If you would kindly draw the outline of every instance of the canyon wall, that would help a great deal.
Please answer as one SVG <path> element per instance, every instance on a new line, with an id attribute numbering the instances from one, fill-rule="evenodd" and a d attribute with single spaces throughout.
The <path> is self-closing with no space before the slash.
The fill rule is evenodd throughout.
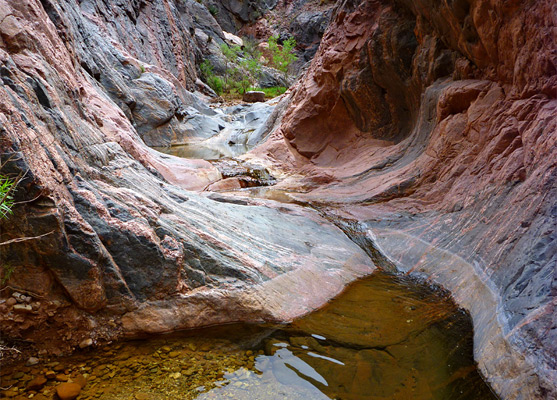
<path id="1" fill-rule="evenodd" d="M 280 127 L 256 153 L 304 178 L 282 183 L 293 190 L 306 189 L 295 198 L 321 205 L 324 211 L 349 223 L 358 222 L 359 235 L 372 242 L 400 271 L 418 273 L 450 289 L 458 303 L 471 312 L 475 328 L 475 355 L 484 374 L 502 398 L 551 398 L 556 396 L 556 362 L 557 212 L 557 38 L 556 33 L 557 5 L 551 1 L 370 1 L 340 1 L 310 69 L 294 89 Z"/>
<path id="2" fill-rule="evenodd" d="M 144 144 L 164 144 L 196 134 L 186 122 L 192 117 L 210 120 L 215 113 L 201 101 L 208 89 L 197 78 L 196 66 L 209 43 L 222 41 L 223 33 L 213 16 L 195 1 L 0 0 L 0 148 L 3 174 L 22 175 L 13 215 L 2 221 L 1 241 L 13 241 L 1 247 L 2 274 L 13 271 L 2 291 L 3 298 L 18 290 L 32 298 L 28 308 L 0 303 L 2 335 L 34 341 L 55 353 L 68 351 L 88 337 L 96 344 L 116 338 L 233 321 L 286 321 L 322 305 L 350 281 L 374 270 L 373 262 L 355 242 L 373 247 L 385 266 L 426 277 L 450 290 L 458 303 L 471 313 L 475 329 L 475 356 L 484 375 L 503 399 L 555 398 L 557 339 L 556 305 L 557 93 L 556 29 L 557 7 L 553 1 L 427 0 L 339 1 L 314 61 L 271 118 L 279 123 L 266 141 L 246 157 L 266 161 L 281 180 L 276 188 L 294 191 L 297 201 L 311 203 L 313 208 L 201 191 L 222 177 L 208 161 L 181 159 L 155 152 Z"/>
<path id="3" fill-rule="evenodd" d="M 374 267 L 364 251 L 348 239 L 344 233 L 311 210 L 262 200 L 237 199 L 201 190 L 222 177 L 219 171 L 207 161 L 183 159 L 159 153 L 146 146 L 142 138 L 169 136 L 185 126 L 188 114 L 210 117 L 213 111 L 202 103 L 194 65 L 198 51 L 195 37 L 219 36 L 222 32 L 209 16 L 201 36 L 196 25 L 203 16 L 196 1 L 48 1 L 28 0 L 15 2 L 0 0 L 0 114 L 2 174 L 22 178 L 15 193 L 14 213 L 1 224 L 2 299 L 0 310 L 2 337 L 34 344 L 37 350 L 58 354 L 75 349 L 79 343 L 100 344 L 115 338 L 237 321 L 286 321 L 310 311 L 340 292 L 351 280 L 373 271 Z M 5 300 L 19 292 L 27 299 L 15 305 Z"/>

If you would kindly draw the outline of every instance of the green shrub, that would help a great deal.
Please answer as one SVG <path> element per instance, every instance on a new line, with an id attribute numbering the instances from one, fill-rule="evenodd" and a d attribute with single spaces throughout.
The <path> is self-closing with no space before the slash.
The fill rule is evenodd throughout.
<path id="1" fill-rule="evenodd" d="M 8 215 L 12 214 L 12 207 L 14 206 L 14 202 L 12 194 L 14 190 L 16 185 L 16 181 L 7 177 L 8 176 L 0 175 L 0 219 L 9 217 Z M 4 285 L 10 278 L 14 271 L 14 267 L 7 263 L 3 263 L 5 264 L 1 264 L 2 268 L 1 273 L 2 277 L 0 280 L 0 285 Z"/>
<path id="2" fill-rule="evenodd" d="M 0 175 L 0 218 L 5 218 L 12 213 L 12 208 L 14 204 L 12 193 L 14 189 L 15 185 L 15 181 L 3 175 Z"/>
<path id="3" fill-rule="evenodd" d="M 259 50 L 257 42 L 249 38 L 243 38 L 244 45 L 242 48 L 243 52 L 245 53 L 247 57 L 257 61 L 261 60 L 260 59 L 262 54 Z"/>
<path id="4" fill-rule="evenodd" d="M 263 88 L 251 88 L 248 90 L 263 91 L 265 94 L 266 98 L 273 98 L 281 95 L 285 93 L 287 89 L 286 87 L 278 86 L 277 87 Z"/>
<path id="5" fill-rule="evenodd" d="M 210 60 L 204 60 L 200 65 L 200 70 L 204 79 L 208 79 L 209 76 L 213 75 L 213 71 L 214 69 L 213 65 L 208 61 Z"/>
<path id="6" fill-rule="evenodd" d="M 222 78 L 213 73 L 214 68 L 212 64 L 208 60 L 204 60 L 200 65 L 200 69 L 202 78 L 207 84 L 210 87 L 220 96 L 223 92 L 224 87 L 224 83 Z"/>
<path id="7" fill-rule="evenodd" d="M 269 50 L 271 52 L 272 60 L 271 60 L 273 67 L 282 72 L 286 75 L 289 67 L 293 61 L 297 60 L 297 56 L 293 52 L 296 45 L 296 40 L 293 38 L 283 41 L 282 48 L 278 43 L 278 36 L 272 36 L 268 38 Z"/>
<path id="8" fill-rule="evenodd" d="M 218 8 L 214 5 L 210 4 L 212 5 L 208 5 L 207 7 L 211 15 L 215 17 L 216 16 L 217 16 L 219 12 Z"/>
<path id="9" fill-rule="evenodd" d="M 212 75 L 212 76 L 208 78 L 206 83 L 214 90 L 217 95 L 222 95 L 224 88 L 224 82 L 222 78 L 218 76 L 214 75 Z"/>

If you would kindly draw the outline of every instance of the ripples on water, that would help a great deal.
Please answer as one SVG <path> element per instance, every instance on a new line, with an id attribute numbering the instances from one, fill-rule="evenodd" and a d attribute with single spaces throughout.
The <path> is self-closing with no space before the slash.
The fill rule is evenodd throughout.
<path id="1" fill-rule="evenodd" d="M 410 280 L 378 272 L 354 284 L 325 307 L 287 326 L 271 327 L 248 325 L 232 325 L 187 332 L 140 341 L 129 342 L 52 361 L 35 369 L 35 374 L 62 365 L 73 379 L 81 373 L 88 382 L 78 399 L 341 399 L 346 400 L 411 399 L 476 400 L 496 398 L 479 375 L 472 357 L 472 328 L 469 316 L 457 308 L 446 295 Z M 36 399 L 52 397 L 54 381 L 45 387 L 47 397 L 37 394 Z M 26 366 L 25 377 L 33 378 L 32 370 Z"/>

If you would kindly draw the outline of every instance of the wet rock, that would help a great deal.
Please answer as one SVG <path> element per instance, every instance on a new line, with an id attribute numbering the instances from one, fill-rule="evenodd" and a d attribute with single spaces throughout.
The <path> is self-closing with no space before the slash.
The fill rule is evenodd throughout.
<path id="1" fill-rule="evenodd" d="M 9 389 L 7 390 L 2 392 L 2 395 L 7 398 L 12 398 L 17 396 L 18 395 L 18 391 L 13 389 Z"/>
<path id="2" fill-rule="evenodd" d="M 554 311 L 555 296 L 542 276 L 553 276 L 555 258 L 547 253 L 554 230 L 548 225 L 555 211 L 555 202 L 548 204 L 541 198 L 556 197 L 554 166 L 540 160 L 555 159 L 556 127 L 554 93 L 554 71 L 538 67 L 550 63 L 553 45 L 546 41 L 546 16 L 550 1 L 537 2 L 535 17 L 527 6 L 515 2 L 511 10 L 497 4 L 457 2 L 450 6 L 433 2 L 402 0 L 380 6 L 367 2 L 353 8 L 348 2 L 338 9 L 313 62 L 292 93 L 292 101 L 283 116 L 279 131 L 255 151 L 260 156 L 280 154 L 285 164 L 296 159 L 290 172 L 308 169 L 304 182 L 315 185 L 303 199 L 343 204 L 337 214 L 367 222 L 357 236 L 373 238 L 399 269 L 423 273 L 450 289 L 459 303 L 471 312 L 475 326 L 476 356 L 482 371 L 502 398 L 543 398 L 556 391 L 553 382 L 555 343 L 544 333 L 556 325 L 548 316 Z M 517 25 L 529 33 L 520 45 L 511 39 Z M 448 269 L 441 259 L 449 256 L 461 266 Z M 482 23 L 482 17 L 500 12 L 495 20 Z M 286 138 L 291 149 L 285 150 L 281 142 Z M 490 35 L 498 31 L 498 40 L 496 45 Z M 538 154 L 526 160 L 521 154 Z M 532 200 L 540 206 L 531 211 Z M 521 93 L 520 101 L 512 93 Z M 459 271 L 458 278 L 451 271 Z"/>
<path id="3" fill-rule="evenodd" d="M 77 384 L 82 388 L 83 388 L 87 385 L 87 381 L 85 377 L 81 374 L 78 374 L 72 378 L 73 382 Z"/>
<path id="4" fill-rule="evenodd" d="M 69 378 L 66 374 L 58 374 L 55 376 L 55 380 L 61 382 L 66 382 L 70 379 Z"/>
<path id="5" fill-rule="evenodd" d="M 90 338 L 89 338 L 82 340 L 79 344 L 79 346 L 81 349 L 89 347 L 93 345 L 93 340 Z"/>
<path id="6" fill-rule="evenodd" d="M 39 363 L 39 359 L 36 357 L 31 357 L 27 360 L 26 365 L 27 366 L 31 366 L 35 365 Z"/>
<path id="7" fill-rule="evenodd" d="M 260 102 L 264 102 L 265 100 L 265 93 L 261 91 L 249 91 L 245 92 L 242 98 L 243 101 L 251 103 Z"/>
<path id="8" fill-rule="evenodd" d="M 62 364 L 57 362 L 55 365 L 52 365 L 54 371 L 58 372 L 63 371 L 65 370 L 65 366 Z"/>
<path id="9" fill-rule="evenodd" d="M 47 378 L 46 377 L 41 375 L 36 377 L 27 384 L 27 390 L 33 391 L 37 391 L 41 390 L 46 383 L 47 382 Z"/>
<path id="10" fill-rule="evenodd" d="M 76 398 L 80 394 L 81 390 L 81 386 L 76 383 L 62 383 L 56 387 L 56 393 L 60 400 L 72 400 Z"/>
<path id="11" fill-rule="evenodd" d="M 45 377 L 50 380 L 55 379 L 56 375 L 56 372 L 55 372 L 51 370 L 52 371 L 48 371 L 45 373 Z"/>
<path id="12" fill-rule="evenodd" d="M 10 307 L 16 304 L 17 304 L 17 302 L 16 298 L 12 297 L 11 297 L 7 299 L 5 304 Z"/>

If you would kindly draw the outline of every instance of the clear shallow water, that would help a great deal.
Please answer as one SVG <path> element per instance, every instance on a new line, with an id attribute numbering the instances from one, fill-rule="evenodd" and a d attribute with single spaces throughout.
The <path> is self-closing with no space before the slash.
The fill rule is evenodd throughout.
<path id="1" fill-rule="evenodd" d="M 214 144 L 211 148 L 200 144 L 192 143 L 193 144 L 188 144 L 163 147 L 153 147 L 153 149 L 163 153 L 172 155 L 183 158 L 194 159 L 202 159 L 210 161 L 214 161 L 226 157 L 235 157 L 243 154 L 248 151 L 248 146 L 238 144 L 227 146 Z"/>
<path id="2" fill-rule="evenodd" d="M 457 308 L 446 295 L 410 280 L 377 272 L 370 277 L 355 283 L 325 307 L 287 326 L 273 327 L 239 324 L 186 332 L 139 341 L 126 342 L 48 362 L 35 367 L 18 367 L 3 373 L 2 386 L 13 383 L 13 375 L 24 371 L 17 384 L 55 367 L 74 380 L 80 373 L 88 381 L 79 399 L 355 399 L 362 400 L 393 399 L 496 399 L 477 371 L 472 355 L 472 328 L 469 316 Z M 51 380 L 36 398 L 51 398 L 56 383 Z"/>

